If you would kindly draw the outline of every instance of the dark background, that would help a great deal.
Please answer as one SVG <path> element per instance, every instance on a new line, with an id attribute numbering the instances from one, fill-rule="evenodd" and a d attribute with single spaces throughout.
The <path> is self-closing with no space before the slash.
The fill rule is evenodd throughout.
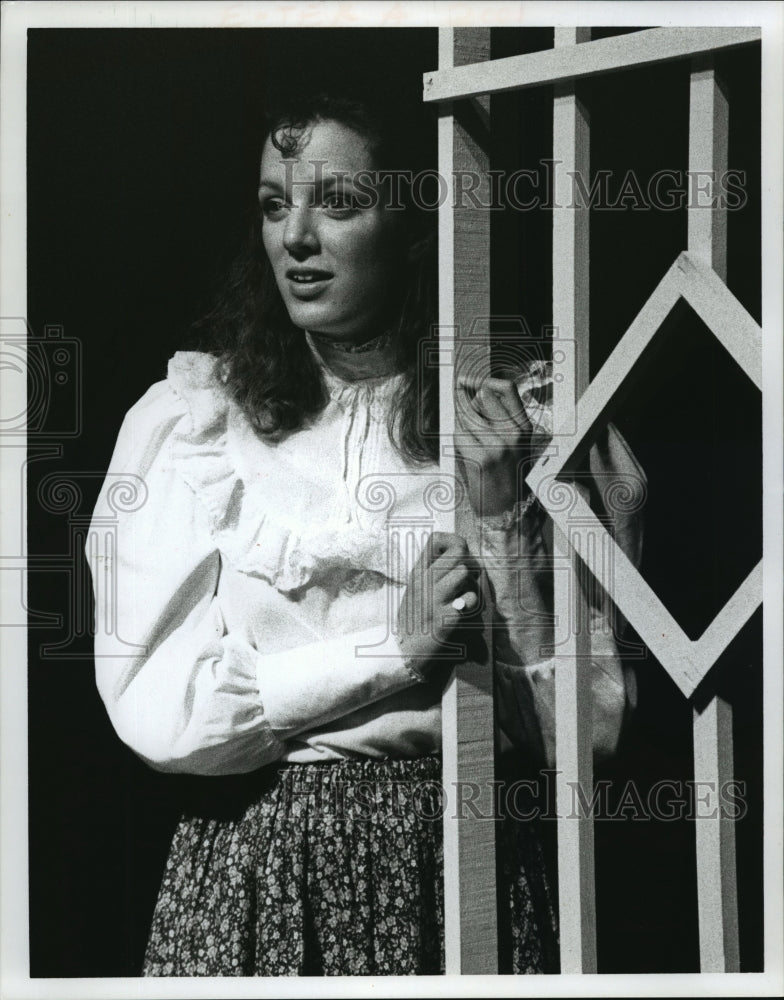
<path id="1" fill-rule="evenodd" d="M 28 318 L 47 386 L 30 435 L 29 554 L 42 562 L 29 577 L 29 609 L 62 615 L 63 627 L 31 627 L 29 648 L 30 930 L 32 976 L 117 976 L 138 974 L 152 908 L 178 809 L 179 779 L 147 770 L 115 737 L 95 689 L 86 622 L 91 615 L 81 541 L 124 412 L 164 370 L 242 236 L 254 201 L 264 103 L 271 84 L 304 74 L 372 76 L 411 96 L 419 92 L 421 73 L 436 66 L 436 32 L 429 29 L 46 30 L 28 33 Z M 761 451 L 759 395 L 693 313 L 675 310 L 633 396 L 619 400 L 613 417 L 649 475 L 643 573 L 690 637 L 698 637 L 761 554 Z M 689 823 L 597 822 L 599 969 L 604 972 L 698 972 L 693 829 Z M 591 167 L 647 177 L 660 168 L 687 170 L 688 64 L 681 62 L 589 81 L 580 90 L 592 119 Z M 595 211 L 591 221 L 591 368 L 596 371 L 686 242 L 686 212 Z M 742 968 L 762 969 L 762 742 L 760 613 L 756 614 L 709 679 L 735 706 L 735 777 L 746 782 L 747 816 L 737 823 Z M 754 46 L 718 57 L 731 98 L 729 168 L 747 170 L 748 204 L 729 216 L 729 286 L 756 319 L 760 320 L 759 53 Z M 639 663 L 640 709 L 615 761 L 598 772 L 619 792 L 631 777 L 643 794 L 658 779 L 691 779 L 691 710 L 650 655 Z M 501 214 L 493 220 L 493 310 L 522 315 L 534 333 L 551 321 L 551 216 L 543 211 Z M 494 168 L 534 167 L 552 155 L 550 87 L 493 98 Z M 552 46 L 552 30 L 493 29 L 493 57 Z M 60 445 L 59 458 L 35 457 L 38 445 Z M 71 481 L 71 493 L 56 494 L 57 476 Z"/>

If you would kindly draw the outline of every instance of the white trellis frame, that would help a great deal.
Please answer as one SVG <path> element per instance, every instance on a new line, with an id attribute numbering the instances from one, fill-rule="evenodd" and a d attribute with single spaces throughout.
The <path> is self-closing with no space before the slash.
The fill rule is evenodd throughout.
<path id="1" fill-rule="evenodd" d="M 580 444 L 602 423 L 619 389 L 630 377 L 641 354 L 680 298 L 690 305 L 753 382 L 761 388 L 761 329 L 726 287 L 726 212 L 718 204 L 711 210 L 688 203 L 688 246 L 676 259 L 592 382 L 588 384 L 588 207 L 553 209 L 553 325 L 577 345 L 564 379 L 554 387 L 555 448 L 542 457 L 526 478 L 554 521 L 556 547 L 579 574 L 584 564 L 610 590 L 613 601 L 694 707 L 694 777 L 718 786 L 732 775 L 732 709 L 717 696 L 698 706 L 693 699 L 695 690 L 762 601 L 762 565 L 755 568 L 700 637 L 690 640 L 578 494 L 567 512 L 548 496 L 547 483 L 568 472 Z M 563 163 L 563 178 L 574 170 L 588 177 L 590 125 L 574 87 L 584 77 L 677 59 L 691 59 L 689 170 L 716 177 L 726 167 L 728 102 L 713 68 L 712 53 L 760 40 L 757 28 L 658 28 L 590 42 L 589 29 L 556 29 L 554 49 L 490 61 L 488 29 L 439 29 L 439 69 L 424 76 L 424 100 L 439 102 L 439 170 L 452 196 L 454 172 L 469 167 L 486 172 L 489 158 L 477 136 L 487 125 L 487 95 L 553 83 L 553 159 Z M 494 844 L 487 832 L 494 824 L 445 815 L 446 972 L 463 973 L 497 972 Z M 441 398 L 441 428 L 447 442 L 454 429 L 453 377 L 461 340 L 473 317 L 489 315 L 489 213 L 454 206 L 449 196 L 439 210 Z M 734 827 L 731 819 L 696 819 L 696 837 L 700 955 L 702 972 L 731 972 L 739 969 Z M 561 972 L 596 972 L 595 892 L 592 817 L 558 820 Z M 487 664 L 459 667 L 444 697 L 444 782 L 493 781 L 491 667 Z M 570 782 L 578 781 L 589 793 L 592 780 L 590 689 L 587 672 L 579 669 L 582 635 L 574 634 L 561 652 L 556 683 L 558 803 L 569 802 Z M 562 572 L 556 574 L 555 613 L 559 621 L 574 621 L 576 589 Z M 602 551 L 612 551 L 613 580 L 603 579 Z M 452 450 L 444 445 L 442 461 L 446 472 L 454 473 Z M 570 205 L 570 196 L 555 202 Z"/>

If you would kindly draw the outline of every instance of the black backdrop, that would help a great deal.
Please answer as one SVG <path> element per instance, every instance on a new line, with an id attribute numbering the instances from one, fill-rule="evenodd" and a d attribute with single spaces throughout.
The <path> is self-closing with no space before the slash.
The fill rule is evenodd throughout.
<path id="1" fill-rule="evenodd" d="M 84 562 L 70 530 L 91 512 L 123 413 L 159 377 L 205 302 L 205 293 L 238 244 L 253 202 L 265 95 L 271 82 L 308 73 L 371 76 L 415 93 L 423 71 L 436 66 L 436 32 L 427 29 L 39 30 L 28 33 L 28 318 L 35 343 L 48 358 L 54 345 L 40 346 L 48 326 L 57 328 L 72 359 L 67 392 L 47 394 L 42 420 L 30 437 L 29 550 L 45 567 L 28 578 L 29 608 L 63 615 L 63 628 L 31 627 L 29 648 L 30 930 L 32 976 L 137 975 L 154 898 L 177 813 L 179 779 L 150 772 L 114 736 L 94 687 L 88 635 L 73 635 L 73 597 Z M 758 558 L 761 550 L 760 399 L 695 317 L 684 311 L 670 317 L 660 352 L 646 361 L 645 384 L 613 414 L 649 474 L 644 574 L 690 635 L 698 635 Z M 597 825 L 600 971 L 698 971 L 693 832 L 690 825 L 629 819 Z M 687 167 L 688 67 L 677 65 L 611 76 L 582 87 L 592 118 L 592 165 L 621 175 L 632 165 L 639 176 Z M 592 212 L 591 367 L 596 370 L 687 239 L 684 212 Z M 762 968 L 761 712 L 760 617 L 758 613 L 717 668 L 716 679 L 735 705 L 736 772 L 746 782 L 747 816 L 738 823 L 742 962 L 746 971 Z M 745 170 L 748 204 L 729 216 L 729 286 L 759 320 L 759 56 L 753 48 L 720 57 L 731 96 L 730 168 Z M 631 777 L 643 793 L 657 780 L 691 778 L 690 711 L 660 667 L 648 657 L 639 670 L 641 702 L 637 720 L 615 762 L 599 771 L 620 791 Z M 523 314 L 533 331 L 550 321 L 551 217 L 545 209 L 494 220 L 493 311 Z M 549 112 L 552 92 L 546 87 L 519 98 L 494 98 L 496 168 L 534 167 L 552 155 Z M 493 29 L 494 57 L 551 46 L 551 30 Z M 59 509 L 47 489 L 53 475 L 69 478 L 81 491 Z M 34 459 L 37 441 L 60 444 L 60 457 Z M 71 550 L 75 569 L 71 574 L 45 569 Z"/>

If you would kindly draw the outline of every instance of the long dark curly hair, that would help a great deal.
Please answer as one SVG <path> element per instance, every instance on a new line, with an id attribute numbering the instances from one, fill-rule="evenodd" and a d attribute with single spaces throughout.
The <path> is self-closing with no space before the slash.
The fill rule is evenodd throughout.
<path id="1" fill-rule="evenodd" d="M 393 100 L 323 92 L 310 95 L 289 95 L 268 112 L 264 133 L 284 155 L 290 155 L 303 128 L 317 121 L 334 121 L 353 129 L 367 139 L 379 174 L 397 174 L 403 221 L 405 268 L 393 338 L 399 370 L 405 374 L 389 417 L 389 437 L 399 453 L 414 464 L 436 460 L 438 452 L 438 415 L 437 368 L 425 363 L 421 346 L 431 335 L 436 312 L 436 278 L 435 213 L 414 203 L 408 178 L 432 170 L 433 130 L 425 112 L 411 106 L 404 112 Z M 319 367 L 301 329 L 292 323 L 277 287 L 262 241 L 263 214 L 256 204 L 245 243 L 230 266 L 212 307 L 192 328 L 190 342 L 220 357 L 226 384 L 259 435 L 272 439 L 306 426 L 326 405 L 327 395 Z"/>

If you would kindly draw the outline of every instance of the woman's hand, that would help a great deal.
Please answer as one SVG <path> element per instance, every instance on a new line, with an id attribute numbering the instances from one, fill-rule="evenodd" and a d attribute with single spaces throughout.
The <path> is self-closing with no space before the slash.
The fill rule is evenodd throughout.
<path id="1" fill-rule="evenodd" d="M 434 532 L 412 570 L 399 609 L 397 627 L 397 641 L 404 655 L 415 671 L 424 677 L 438 664 L 453 663 L 455 658 L 445 646 L 468 614 L 478 607 L 478 568 L 470 555 L 465 540 L 459 536 L 444 532 Z"/>
<path id="2" fill-rule="evenodd" d="M 524 499 L 527 491 L 523 480 L 524 460 L 530 456 L 532 428 L 513 381 L 487 377 L 478 386 L 467 379 L 458 378 L 456 389 L 456 429 L 459 441 L 458 450 L 463 461 L 469 498 L 474 511 L 481 516 L 497 515 L 512 509 L 517 501 Z"/>

